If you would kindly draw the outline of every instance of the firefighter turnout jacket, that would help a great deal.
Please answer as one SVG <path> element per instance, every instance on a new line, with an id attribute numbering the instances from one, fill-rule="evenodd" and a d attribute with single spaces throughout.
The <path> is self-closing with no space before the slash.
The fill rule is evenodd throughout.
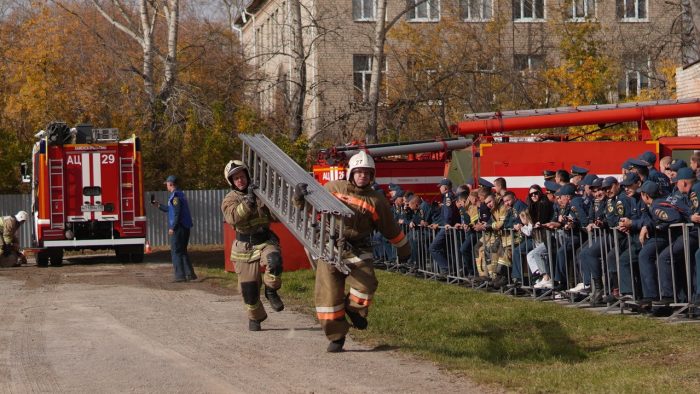
<path id="1" fill-rule="evenodd" d="M 4 216 L 0 222 L 0 231 L 2 234 L 2 239 L 3 245 L 10 245 L 18 248 L 19 244 L 18 231 L 19 227 L 19 223 L 14 216 Z"/>
<path id="2" fill-rule="evenodd" d="M 241 262 L 246 263 L 260 259 L 260 251 L 267 243 L 272 242 L 272 239 L 263 239 L 271 234 L 269 228 L 273 218 L 268 208 L 256 196 L 256 206 L 251 210 L 245 202 L 246 193 L 237 190 L 233 190 L 224 197 L 221 208 L 226 222 L 235 228 L 238 238 L 245 236 L 255 241 L 253 242 L 247 242 L 251 247 L 247 250 L 235 250 L 238 248 L 232 248 L 230 259 L 236 263 Z M 263 242 L 255 242 L 256 236 Z"/>
<path id="3" fill-rule="evenodd" d="M 377 230 L 397 248 L 399 258 L 407 258 L 410 254 L 410 247 L 404 233 L 393 218 L 392 210 L 388 202 L 370 187 L 360 188 L 345 180 L 327 182 L 325 188 L 354 212 L 352 218 L 346 218 L 344 232 L 346 241 L 352 244 L 357 243 L 361 244 L 369 239 L 373 230 Z"/>
<path id="4" fill-rule="evenodd" d="M 221 206 L 225 221 L 235 228 L 236 238 L 232 243 L 230 259 L 235 265 L 235 269 L 238 276 L 239 291 L 241 292 L 249 320 L 261 322 L 268 317 L 264 307 L 260 301 L 260 286 L 264 283 L 267 297 L 269 290 L 276 291 L 282 286 L 281 275 L 283 268 L 283 264 L 277 237 L 270 230 L 270 224 L 273 220 L 273 216 L 261 200 L 255 197 L 256 204 L 251 208 L 246 202 L 247 193 L 234 189 L 225 196 Z M 261 265 L 266 270 L 263 276 L 260 272 Z"/>

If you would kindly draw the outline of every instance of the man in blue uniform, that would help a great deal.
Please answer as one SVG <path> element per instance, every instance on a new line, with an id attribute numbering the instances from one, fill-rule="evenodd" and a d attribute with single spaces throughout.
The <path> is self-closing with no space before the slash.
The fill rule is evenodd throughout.
<path id="1" fill-rule="evenodd" d="M 555 182 L 550 180 L 545 180 L 544 183 L 546 194 L 547 199 L 553 204 L 557 204 L 557 200 L 555 194 L 559 189 L 561 186 Z"/>
<path id="2" fill-rule="evenodd" d="M 673 202 L 678 202 L 677 198 L 673 198 L 669 201 L 665 198 L 660 196 L 658 184 L 651 181 L 645 181 L 641 187 L 641 198 L 649 208 L 647 217 L 640 217 L 641 224 L 640 241 L 643 245 L 639 255 L 640 276 L 643 295 L 640 305 L 644 308 L 650 307 L 653 301 L 659 302 L 659 289 L 657 279 L 656 253 L 665 249 L 669 244 L 667 230 L 671 224 L 683 222 L 681 207 L 677 207 Z"/>
<path id="3" fill-rule="evenodd" d="M 527 205 L 522 201 L 516 197 L 512 191 L 507 191 L 503 197 L 503 203 L 507 210 L 503 227 L 505 231 L 502 242 L 504 248 L 505 258 L 506 261 L 510 260 L 512 264 L 511 280 L 516 280 L 520 283 L 524 282 L 522 270 L 523 256 L 534 247 L 532 239 L 525 236 L 520 231 L 523 225 L 520 214 L 528 209 Z"/>
<path id="4" fill-rule="evenodd" d="M 567 288 L 568 279 L 567 275 L 573 267 L 574 253 L 581 243 L 580 232 L 581 228 L 587 225 L 587 217 L 580 197 L 575 197 L 575 186 L 569 183 L 562 185 L 555 194 L 558 199 L 558 205 L 555 209 L 555 219 L 551 222 L 543 225 L 552 230 L 560 230 L 559 234 L 561 241 L 557 250 L 556 263 L 556 267 L 554 275 L 554 280 L 559 282 L 555 289 L 562 290 Z"/>
<path id="5" fill-rule="evenodd" d="M 666 305 L 674 301 L 674 280 L 673 270 L 675 270 L 675 275 L 676 283 L 685 283 L 684 241 L 682 235 L 682 230 L 678 228 L 671 230 L 673 242 L 670 246 L 660 252 L 657 263 L 659 274 L 659 281 L 661 289 L 661 300 L 657 303 L 661 305 Z M 680 219 L 673 223 L 689 223 L 694 210 L 691 201 L 690 195 L 696 179 L 694 172 L 688 166 L 678 169 L 676 177 L 672 180 L 676 183 L 676 191 L 666 198 L 666 202 L 674 207 L 680 215 Z M 689 250 L 696 251 L 698 244 L 697 231 L 690 231 L 688 241 Z"/>
<path id="6" fill-rule="evenodd" d="M 639 235 L 641 229 L 640 224 L 644 218 L 648 218 L 648 208 L 641 198 L 640 191 L 642 183 L 640 177 L 635 173 L 628 173 L 621 183 L 627 196 L 631 199 L 632 205 L 632 209 L 631 213 L 621 218 L 618 224 L 620 231 L 628 235 L 628 242 L 624 242 L 627 246 L 625 251 L 621 253 L 619 258 L 620 268 L 618 275 L 619 286 L 617 295 L 616 296 L 613 288 L 613 296 L 623 299 L 631 299 L 632 289 L 633 283 L 637 282 L 635 288 L 639 288 L 638 257 L 641 247 Z"/>
<path id="7" fill-rule="evenodd" d="M 452 182 L 448 179 L 443 179 L 439 185 L 441 196 L 441 205 L 437 225 L 444 228 L 440 228 L 429 248 L 430 253 L 437 265 L 440 274 L 447 274 L 449 269 L 448 264 L 448 260 L 446 252 L 446 234 L 445 227 L 454 226 L 459 220 L 458 212 L 456 204 L 456 197 L 452 189 Z"/>
<path id="8" fill-rule="evenodd" d="M 581 195 L 582 199 L 582 204 L 586 212 L 590 215 L 591 207 L 594 201 L 594 194 L 591 188 L 594 180 L 598 179 L 597 175 L 588 173 L 586 174 L 578 185 L 577 194 Z"/>
<path id="9" fill-rule="evenodd" d="M 616 178 L 612 177 L 608 177 L 603 180 L 602 189 L 606 194 L 607 200 L 605 206 L 605 212 L 603 222 L 600 227 L 607 230 L 604 239 L 613 239 L 612 237 L 617 237 L 618 249 L 618 253 L 628 249 L 623 234 L 614 230 L 618 225 L 621 218 L 632 215 L 632 200 L 622 191 Z M 617 267 L 616 254 L 616 250 L 611 250 L 606 256 L 602 256 L 602 251 L 599 240 L 594 247 L 582 250 L 580 255 L 582 264 L 584 271 L 590 274 L 593 287 L 592 291 L 591 304 L 595 305 L 603 300 L 603 281 L 600 257 L 605 257 L 611 276 L 610 283 L 616 283 Z M 626 179 L 637 175 L 633 173 L 626 174 Z"/>
<path id="10" fill-rule="evenodd" d="M 552 170 L 545 170 L 544 169 L 543 174 L 544 181 L 554 181 L 555 176 L 556 172 Z"/>
<path id="11" fill-rule="evenodd" d="M 671 182 L 669 178 L 663 173 L 656 170 L 654 166 L 656 162 L 657 158 L 656 154 L 650 151 L 646 151 L 638 158 L 648 163 L 648 177 L 650 181 L 656 182 L 659 186 L 660 192 L 663 196 L 671 192 Z"/>
<path id="12" fill-rule="evenodd" d="M 169 175 L 165 182 L 167 189 L 170 193 L 167 206 L 165 206 L 157 201 L 151 202 L 155 205 L 162 211 L 168 213 L 168 222 L 169 228 L 168 233 L 170 236 L 172 261 L 174 268 L 174 282 L 182 282 L 197 279 L 187 253 L 187 248 L 190 235 L 190 230 L 193 225 L 188 203 L 183 192 L 178 188 L 177 179 L 174 175 Z"/>
<path id="13" fill-rule="evenodd" d="M 688 167 L 687 163 L 681 159 L 675 159 L 668 165 L 668 175 L 669 173 L 668 179 L 672 179 L 676 178 L 677 172 L 682 168 Z M 661 195 L 667 195 L 674 191 L 675 191 L 674 185 L 672 183 L 671 186 L 667 193 Z M 663 189 L 659 191 L 663 193 Z"/>
<path id="14" fill-rule="evenodd" d="M 570 182 L 576 186 L 578 187 L 580 182 L 582 181 L 589 171 L 588 169 L 573 165 L 571 171 L 571 175 Z"/>
<path id="15" fill-rule="evenodd" d="M 431 225 L 434 216 L 432 206 L 418 195 L 414 195 L 409 203 L 409 208 L 411 211 L 411 218 L 408 224 L 411 230 L 409 233 L 409 241 L 411 245 L 412 256 L 411 259 L 414 265 L 418 265 L 420 268 L 424 268 L 424 262 L 428 259 L 427 252 L 428 246 L 427 242 L 429 229 L 426 227 Z M 419 266 L 419 262 L 422 262 Z"/>

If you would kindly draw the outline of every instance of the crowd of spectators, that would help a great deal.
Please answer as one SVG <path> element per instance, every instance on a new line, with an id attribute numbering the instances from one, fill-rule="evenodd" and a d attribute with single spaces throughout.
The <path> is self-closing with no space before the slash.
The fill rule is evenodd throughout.
<path id="1" fill-rule="evenodd" d="M 414 270 L 427 260 L 438 279 L 454 276 L 484 287 L 517 289 L 588 298 L 592 305 L 619 300 L 634 301 L 640 310 L 650 310 L 654 304 L 667 306 L 685 302 L 700 306 L 700 278 L 700 253 L 698 249 L 700 153 L 693 155 L 689 162 L 664 157 L 659 161 L 660 171 L 655 169 L 656 155 L 650 151 L 622 163 L 620 176 L 598 176 L 581 167 L 574 166 L 569 170 L 544 171 L 542 183 L 531 185 L 524 201 L 508 190 L 505 178 L 496 178 L 493 182 L 480 178 L 477 185 L 463 184 L 454 189 L 450 179 L 443 179 L 438 186 L 440 197 L 431 202 L 394 184 L 388 185 L 395 218 L 408 234 L 413 252 L 409 270 Z M 386 242 L 376 242 L 375 254 L 392 260 L 393 252 Z M 448 241 L 450 237 L 460 243 L 457 256 Z M 686 267 L 686 252 L 690 257 L 690 265 Z"/>

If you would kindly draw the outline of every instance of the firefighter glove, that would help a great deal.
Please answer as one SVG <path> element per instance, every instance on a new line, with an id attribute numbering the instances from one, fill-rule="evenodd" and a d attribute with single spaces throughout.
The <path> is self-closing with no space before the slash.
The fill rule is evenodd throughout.
<path id="1" fill-rule="evenodd" d="M 294 198 L 295 202 L 300 203 L 304 201 L 305 197 L 308 193 L 307 187 L 309 186 L 305 183 L 299 183 L 295 186 L 294 191 Z"/>
<path id="2" fill-rule="evenodd" d="M 244 197 L 244 202 L 250 210 L 254 210 L 256 207 L 256 199 L 254 194 L 250 193 Z"/>

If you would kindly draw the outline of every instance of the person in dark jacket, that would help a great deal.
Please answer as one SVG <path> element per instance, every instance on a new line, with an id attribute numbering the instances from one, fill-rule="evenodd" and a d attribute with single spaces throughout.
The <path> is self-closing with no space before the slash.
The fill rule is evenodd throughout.
<path id="1" fill-rule="evenodd" d="M 183 282 L 197 279 L 197 277 L 188 256 L 187 250 L 190 234 L 190 230 L 193 224 L 187 200 L 183 192 L 179 189 L 176 176 L 170 174 L 164 182 L 170 194 L 167 207 L 155 200 L 151 203 L 157 206 L 160 210 L 168 214 L 168 222 L 169 228 L 168 233 L 170 237 L 172 261 L 174 268 L 174 282 Z"/>

